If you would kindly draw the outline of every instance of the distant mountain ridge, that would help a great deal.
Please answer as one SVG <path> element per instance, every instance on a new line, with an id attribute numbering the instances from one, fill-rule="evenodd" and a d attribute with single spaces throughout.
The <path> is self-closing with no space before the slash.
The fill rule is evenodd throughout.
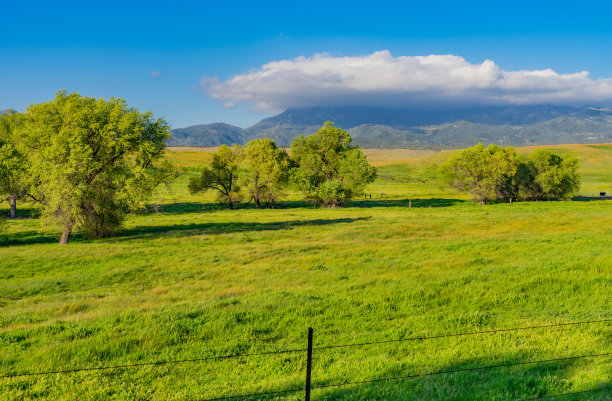
<path id="1" fill-rule="evenodd" d="M 325 107 L 291 108 L 275 116 L 266 118 L 246 129 L 219 123 L 195 126 L 173 130 L 173 136 L 168 142 L 169 146 L 216 146 L 235 143 L 244 144 L 252 139 L 266 137 L 274 139 L 280 147 L 288 147 L 295 136 L 312 134 L 326 121 L 333 121 L 337 126 L 349 131 L 357 145 L 373 148 L 455 148 L 471 146 L 479 142 L 506 145 L 536 145 L 570 143 L 591 143 L 612 142 L 612 109 L 606 108 L 538 105 L 534 106 L 509 106 L 483 107 L 458 110 L 430 110 L 424 111 L 360 106 L 354 107 Z"/>
<path id="2" fill-rule="evenodd" d="M 244 129 L 229 124 L 221 123 L 212 123 L 214 124 L 197 125 L 181 129 L 176 129 L 172 130 L 171 146 L 219 146 L 223 144 L 230 144 L 237 143 L 242 144 L 248 141 L 248 135 Z"/>

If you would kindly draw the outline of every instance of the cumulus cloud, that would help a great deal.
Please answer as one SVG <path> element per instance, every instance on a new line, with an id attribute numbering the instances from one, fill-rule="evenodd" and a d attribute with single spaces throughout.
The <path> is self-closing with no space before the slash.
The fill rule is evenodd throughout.
<path id="1" fill-rule="evenodd" d="M 162 75 L 163 74 L 159 71 L 154 71 L 150 72 L 149 76 L 152 77 L 158 77 Z"/>
<path id="2" fill-rule="evenodd" d="M 451 55 L 407 56 L 395 57 L 387 50 L 364 56 L 346 57 L 335 57 L 328 54 L 317 54 L 313 56 L 270 62 L 261 67 L 223 81 L 208 77 L 201 78 L 200 87 L 206 96 L 222 101 L 227 107 L 233 107 L 237 104 L 249 104 L 263 112 L 278 112 L 290 107 L 321 106 L 329 105 L 338 106 L 359 105 L 421 108 L 447 106 L 456 107 L 480 105 L 527 104 L 559 104 L 578 105 L 608 102 L 612 99 L 612 79 L 591 79 L 586 71 L 570 74 L 560 74 L 551 69 L 507 71 L 502 69 L 491 60 L 486 60 L 479 64 L 473 64 L 459 56 Z"/>

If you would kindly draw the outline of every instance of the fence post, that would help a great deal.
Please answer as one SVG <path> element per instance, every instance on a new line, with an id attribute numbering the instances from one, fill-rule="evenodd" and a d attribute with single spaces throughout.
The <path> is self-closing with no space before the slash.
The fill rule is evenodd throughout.
<path id="1" fill-rule="evenodd" d="M 313 330 L 310 326 L 308 329 L 308 337 L 307 358 L 306 373 L 305 396 L 305 401 L 310 401 L 311 383 L 311 377 L 312 359 L 313 337 Z"/>

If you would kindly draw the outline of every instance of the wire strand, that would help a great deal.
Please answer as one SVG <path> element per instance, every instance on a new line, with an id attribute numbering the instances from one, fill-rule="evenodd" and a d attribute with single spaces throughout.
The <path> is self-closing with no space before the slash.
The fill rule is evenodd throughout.
<path id="1" fill-rule="evenodd" d="M 149 362 L 107 366 L 80 368 L 71 369 L 36 372 L 26 372 L 22 373 L 1 375 L 0 379 L 9 378 L 29 376 L 35 376 L 55 374 L 74 373 L 85 371 L 94 371 L 115 369 L 139 367 L 150 366 L 157 366 L 169 364 L 177 364 L 184 363 L 201 362 L 213 360 L 219 360 L 236 358 L 289 353 L 303 352 L 307 349 L 288 349 L 286 350 L 281 350 L 258 353 L 246 354 L 237 354 L 198 358 Z"/>
<path id="2" fill-rule="evenodd" d="M 360 384 L 364 384 L 377 382 L 401 380 L 415 378 L 453 373 L 484 370 L 497 368 L 517 366 L 541 363 L 566 361 L 587 358 L 599 357 L 612 355 L 612 351 L 607 353 L 583 355 L 579 356 L 567 357 L 544 360 L 522 362 L 484 366 L 478 367 L 459 369 L 446 370 L 408 375 L 383 378 L 362 381 L 341 383 L 324 385 L 312 387 L 316 389 L 321 389 L 333 387 L 339 387 Z"/>
<path id="3" fill-rule="evenodd" d="M 473 371 L 532 364 L 563 361 L 612 355 L 612 351 L 608 353 L 583 355 L 579 356 L 568 357 L 543 360 L 493 365 L 462 369 L 458 369 L 441 371 L 385 378 L 353 382 L 349 382 L 317 386 L 312 387 L 313 390 L 320 389 L 378 382 L 399 380 L 429 376 L 453 373 Z M 258 396 L 267 396 L 297 392 L 305 390 L 304 389 L 294 389 L 261 393 L 253 393 L 244 395 L 240 395 L 203 399 L 197 401 L 216 401 L 232 399 L 248 398 Z M 553 398 L 565 395 L 585 393 L 603 390 L 604 389 L 596 389 L 573 393 L 568 393 L 545 397 L 524 399 L 518 401 L 524 401 L 551 398 Z"/>
<path id="4" fill-rule="evenodd" d="M 532 326 L 511 328 L 461 333 L 452 333 L 439 335 L 429 336 L 412 337 L 403 339 L 385 340 L 369 342 L 337 345 L 332 345 L 316 347 L 313 347 L 313 350 L 319 350 L 337 348 L 353 347 L 360 346 L 381 344 L 388 343 L 414 341 L 419 341 L 451 337 L 456 337 L 473 335 L 490 334 L 514 331 L 556 327 L 577 325 L 610 322 L 612 322 L 612 319 L 603 319 L 599 320 L 595 320 L 576 322 L 560 323 L 545 325 Z"/>
<path id="5" fill-rule="evenodd" d="M 277 391 L 271 392 L 259 393 L 255 393 L 244 395 L 239 395 L 222 397 L 216 398 L 200 399 L 197 401 L 216 401 L 234 399 L 244 398 L 248 398 L 258 396 L 267 396 L 299 392 L 305 390 L 302 388 L 298 389 L 294 389 Z"/>
<path id="6" fill-rule="evenodd" d="M 0 379 L 5 379 L 19 377 L 48 375 L 53 374 L 64 374 L 88 371 L 95 371 L 138 367 L 151 366 L 156 366 L 172 364 L 200 362 L 238 358 L 290 353 L 307 352 L 306 348 L 300 349 L 288 349 L 271 351 L 258 353 L 236 354 L 223 355 L 219 356 L 188 359 L 170 360 L 117 365 L 102 366 L 37 372 L 28 372 L 0 375 Z M 553 324 L 502 329 L 460 333 L 453 333 L 431 336 L 414 337 L 403 339 L 386 340 L 370 342 L 313 347 L 313 350 L 319 350 L 381 344 L 390 343 L 412 341 L 419 341 L 442 338 L 486 334 L 543 328 L 548 328 L 577 325 L 608 322 L 612 322 L 612 319 L 589 320 L 588 321 L 561 323 Z"/>

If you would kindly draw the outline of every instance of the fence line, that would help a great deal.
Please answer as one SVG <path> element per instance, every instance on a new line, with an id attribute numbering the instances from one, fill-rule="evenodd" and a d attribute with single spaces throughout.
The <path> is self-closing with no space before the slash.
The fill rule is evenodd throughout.
<path id="1" fill-rule="evenodd" d="M 558 358 L 543 360 L 521 362 L 502 364 L 460 369 L 445 370 L 408 375 L 375 379 L 362 381 L 341 383 L 313 387 L 316 389 L 320 389 L 370 383 L 386 381 L 392 381 L 423 377 L 431 376 L 454 373 L 476 371 L 517 366 L 542 363 L 557 362 L 588 358 L 592 358 L 612 355 L 612 351 L 607 353 L 582 355 L 578 356 Z"/>
<path id="2" fill-rule="evenodd" d="M 262 396 L 266 397 L 292 393 L 302 392 L 304 391 L 303 387 L 298 389 L 293 389 L 277 391 L 270 392 L 254 393 L 249 394 L 245 395 L 240 395 L 228 396 L 215 398 L 201 399 L 196 400 L 198 401 L 216 401 L 236 399 L 256 397 L 257 396 Z"/>
<path id="3" fill-rule="evenodd" d="M 39 372 L 26 372 L 14 374 L 9 374 L 1 375 L 0 379 L 4 378 L 8 378 L 28 376 L 34 376 L 69 373 L 75 373 L 85 371 L 94 371 L 115 369 L 139 367 L 150 366 L 157 366 L 169 364 L 175 364 L 201 362 L 216 360 L 230 359 L 244 357 L 251 357 L 255 356 L 279 354 L 304 352 L 308 349 L 288 349 L 284 350 L 281 350 L 247 354 L 239 354 L 225 355 L 210 357 L 195 358 L 191 359 L 169 360 L 118 365 L 80 368 Z"/>
<path id="4" fill-rule="evenodd" d="M 74 373 L 85 371 L 93 371 L 152 366 L 157 366 L 171 364 L 189 363 L 257 356 L 293 353 L 308 352 L 307 348 L 300 349 L 284 349 L 257 353 L 233 354 L 187 359 L 168 360 L 116 365 L 79 368 L 38 372 L 26 372 L 0 375 L 0 379 L 4 379 L 16 377 L 33 376 Z M 443 338 L 475 335 L 490 334 L 505 332 L 558 327 L 600 323 L 608 322 L 612 322 L 612 318 L 595 320 L 561 323 L 500 329 L 474 332 L 452 333 L 431 336 L 411 337 L 403 339 L 384 340 L 371 342 L 343 344 L 314 347 L 311 349 L 318 350 L 371 345 L 389 343 L 412 341 L 420 341 Z"/>
<path id="5" fill-rule="evenodd" d="M 333 345 L 317 347 L 312 348 L 316 350 L 360 346 L 409 341 L 420 341 L 434 339 L 465 336 L 487 334 L 491 334 L 503 332 L 526 330 L 544 328 L 548 328 L 586 324 L 609 322 L 612 322 L 612 319 L 601 319 L 599 320 L 595 320 L 576 322 L 561 323 L 545 325 L 522 327 L 511 328 L 491 330 L 473 332 L 453 333 L 440 335 L 416 337 L 411 337 L 403 339 L 385 340 L 370 342 L 345 344 L 341 345 Z"/>
<path id="6" fill-rule="evenodd" d="M 213 401 L 274 396 L 305 391 L 305 401 L 310 401 L 310 389 L 322 389 L 380 382 L 394 381 L 463 372 L 477 371 L 533 364 L 568 361 L 573 360 L 611 356 L 612 352 L 555 358 L 551 359 L 500 364 L 458 369 L 444 370 L 368 380 L 327 384 L 312 386 L 311 380 L 312 350 L 353 347 L 410 341 L 421 341 L 433 339 L 490 334 L 515 331 L 591 324 L 608 322 L 612 322 L 612 318 L 595 320 L 551 324 L 469 332 L 451 333 L 429 336 L 412 337 L 399 339 L 357 343 L 329 345 L 318 347 L 313 347 L 313 332 L 311 327 L 308 331 L 308 347 L 304 349 L 284 349 L 255 353 L 231 354 L 197 358 L 168 360 L 82 368 L 36 372 L 26 372 L 0 375 L 0 379 L 8 379 L 18 377 L 73 373 L 85 371 L 96 371 L 114 369 L 129 368 L 221 360 L 239 358 L 248 358 L 258 356 L 307 352 L 306 377 L 306 386 L 299 389 L 290 389 L 204 399 L 199 401 Z M 560 397 L 568 395 L 586 393 L 611 389 L 612 387 L 601 388 L 561 394 L 524 399 L 525 401 Z"/>
<path id="7" fill-rule="evenodd" d="M 592 354 L 541 360 L 521 362 L 492 365 L 459 369 L 445 370 L 398 376 L 351 382 L 338 383 L 315 386 L 311 389 L 323 389 L 381 382 L 394 381 L 456 373 L 487 370 L 493 369 L 543 363 L 558 362 L 581 359 L 608 356 L 612 355 L 612 351 L 607 353 Z M 215 398 L 200 399 L 197 401 L 215 401 L 246 398 L 258 396 L 267 396 L 305 391 L 301 388 L 299 389 L 292 389 L 263 393 L 254 393 L 242 395 L 238 395 Z M 588 390 L 583 392 L 601 391 L 601 389 Z M 566 393 L 554 396 L 555 397 L 567 394 L 574 394 L 572 393 Z M 540 398 L 532 398 L 535 399 L 542 399 Z"/>

